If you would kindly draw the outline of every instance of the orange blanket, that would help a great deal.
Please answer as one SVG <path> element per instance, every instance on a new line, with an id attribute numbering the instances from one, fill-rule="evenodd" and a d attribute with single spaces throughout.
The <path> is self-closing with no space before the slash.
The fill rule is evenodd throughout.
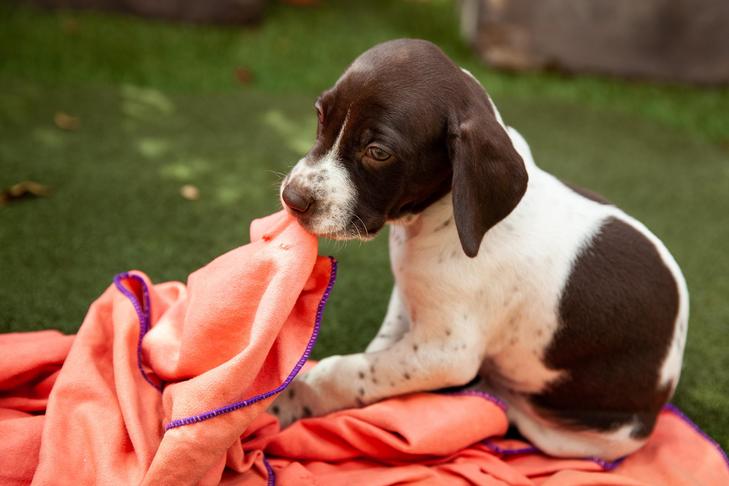
<path id="1" fill-rule="evenodd" d="M 252 223 L 252 243 L 227 253 L 191 275 L 186 286 L 175 282 L 153 285 L 141 271 L 124 274 L 92 305 L 76 337 L 51 331 L 0 335 L 0 484 L 242 484 L 324 485 L 447 484 L 729 484 L 729 466 L 721 449 L 675 409 L 667 408 L 660 416 L 654 435 L 643 449 L 621 462 L 609 464 L 594 460 L 562 460 L 545 457 L 527 444 L 500 438 L 508 427 L 503 403 L 483 393 L 419 394 L 392 399 L 358 410 L 341 411 L 326 417 L 302 420 L 282 432 L 265 408 L 301 369 L 311 350 L 336 270 L 333 260 L 317 256 L 317 241 L 282 212 Z"/>

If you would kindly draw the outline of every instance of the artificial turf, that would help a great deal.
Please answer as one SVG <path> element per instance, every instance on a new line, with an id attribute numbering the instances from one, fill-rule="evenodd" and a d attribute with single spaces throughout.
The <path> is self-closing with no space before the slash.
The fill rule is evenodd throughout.
<path id="1" fill-rule="evenodd" d="M 729 201 L 729 90 L 663 86 L 586 77 L 567 77 L 548 74 L 510 75 L 484 68 L 458 38 L 456 10 L 449 1 L 379 1 L 323 2 L 309 8 L 272 4 L 262 25 L 250 27 L 205 27 L 168 24 L 121 16 L 71 12 L 53 13 L 5 4 L 0 5 L 0 190 L 24 179 L 36 180 L 53 188 L 50 197 L 21 201 L 0 208 L 0 332 L 53 328 L 75 333 L 90 302 L 108 286 L 114 273 L 134 268 L 144 270 L 156 281 L 180 279 L 215 256 L 246 241 L 248 221 L 278 208 L 276 181 L 310 146 L 316 126 L 311 104 L 319 91 L 331 85 L 355 55 L 377 42 L 398 37 L 422 37 L 433 41 L 480 79 L 494 97 L 508 123 L 518 128 L 528 138 L 538 163 L 564 179 L 595 189 L 640 219 L 666 242 L 686 274 L 691 295 L 691 318 L 683 376 L 674 401 L 725 447 L 729 448 Z M 314 357 L 362 350 L 383 316 L 391 283 L 385 237 L 366 244 L 322 242 L 321 252 L 334 255 L 340 260 L 340 275 L 327 311 Z M 53 124 L 56 112 L 66 112 L 80 119 L 77 130 L 63 131 Z M 185 183 L 199 187 L 200 200 L 185 200 L 178 191 Z"/>

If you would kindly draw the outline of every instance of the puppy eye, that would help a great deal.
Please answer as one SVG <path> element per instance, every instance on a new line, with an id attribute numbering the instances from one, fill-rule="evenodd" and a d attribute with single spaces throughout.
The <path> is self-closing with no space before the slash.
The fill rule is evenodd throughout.
<path id="1" fill-rule="evenodd" d="M 375 160 L 380 162 L 388 160 L 391 156 L 389 153 L 379 147 L 375 146 L 369 146 L 366 150 L 366 155 L 371 158 Z"/>

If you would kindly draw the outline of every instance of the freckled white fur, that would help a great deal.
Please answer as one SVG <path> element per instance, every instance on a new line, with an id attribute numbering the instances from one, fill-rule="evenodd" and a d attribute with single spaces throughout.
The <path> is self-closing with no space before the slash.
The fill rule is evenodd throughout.
<path id="1" fill-rule="evenodd" d="M 317 203 L 316 216 L 309 230 L 317 234 L 328 234 L 332 236 L 348 232 L 348 227 L 352 218 L 357 192 L 340 158 L 339 146 L 347 125 L 349 118 L 348 112 L 333 146 L 318 162 L 305 158 L 298 161 L 281 187 L 280 192 L 288 181 L 295 181 L 312 191 L 316 195 Z M 346 236 L 353 237 L 352 233 Z"/>
<path id="2" fill-rule="evenodd" d="M 559 300 L 580 250 L 588 244 L 608 218 L 615 217 L 644 234 L 653 244 L 678 283 L 679 307 L 672 344 L 660 372 L 660 383 L 678 383 L 688 318 L 688 293 L 680 269 L 663 244 L 639 222 L 614 206 L 598 204 L 581 196 L 536 166 L 526 142 L 517 131 L 504 125 L 494 105 L 494 113 L 524 161 L 529 177 L 527 192 L 512 213 L 485 234 L 477 258 L 470 259 L 463 253 L 454 222 L 451 195 L 445 196 L 418 215 L 390 223 L 390 255 L 395 284 L 383 325 L 364 353 L 327 358 L 292 384 L 297 399 L 283 397 L 276 401 L 283 424 L 298 418 L 294 409 L 304 403 L 316 416 L 342 408 L 358 406 L 399 394 L 465 384 L 478 373 L 495 367 L 501 372 L 486 384 L 509 403 L 509 419 L 540 449 L 557 456 L 597 456 L 606 459 L 616 459 L 637 449 L 643 441 L 630 438 L 634 426 L 630 424 L 608 433 L 571 431 L 555 425 L 536 414 L 524 395 L 541 391 L 562 373 L 545 367 L 542 357 L 558 326 Z M 352 188 L 346 192 L 356 198 Z"/>
<path id="3" fill-rule="evenodd" d="M 526 143 L 516 130 L 508 127 L 507 132 L 524 161 L 529 175 L 529 185 L 524 198 L 510 215 L 486 233 L 477 257 L 471 260 L 463 253 L 453 222 L 438 230 L 453 214 L 450 194 L 424 211 L 419 219 L 407 225 L 391 225 L 390 248 L 393 270 L 404 308 L 418 316 L 412 326 L 432 326 L 434 333 L 448 323 L 478 330 L 479 352 L 501 371 L 501 381 L 490 382 L 491 389 L 510 402 L 510 417 L 525 435 L 542 449 L 556 455 L 592 454 L 605 458 L 617 458 L 635 449 L 642 443 L 629 437 L 632 425 L 609 433 L 567 431 L 549 424 L 535 413 L 520 394 L 539 392 L 560 374 L 545 367 L 541 358 L 557 327 L 559 299 L 579 250 L 589 242 L 607 218 L 615 217 L 633 226 L 652 242 L 677 281 L 680 299 L 674 341 L 661 372 L 660 383 L 677 382 L 680 371 L 683 346 L 688 315 L 688 296 L 684 280 L 676 263 L 661 242 L 640 223 L 614 206 L 598 204 L 582 197 L 536 166 Z"/>

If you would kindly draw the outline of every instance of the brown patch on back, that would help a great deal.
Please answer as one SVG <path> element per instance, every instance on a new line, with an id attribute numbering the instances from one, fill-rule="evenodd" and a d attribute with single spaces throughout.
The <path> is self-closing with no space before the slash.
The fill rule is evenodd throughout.
<path id="1" fill-rule="evenodd" d="M 601 204 L 608 205 L 612 204 L 602 195 L 587 189 L 572 184 L 565 181 L 561 181 L 564 185 L 571 189 L 575 192 L 584 197 L 594 202 Z"/>
<path id="2" fill-rule="evenodd" d="M 636 229 L 622 221 L 611 217 L 604 222 L 599 232 L 580 253 L 574 265 L 560 301 L 560 326 L 545 353 L 545 364 L 550 368 L 565 371 L 565 378 L 553 384 L 545 392 L 532 396 L 532 402 L 547 416 L 574 427 L 601 430 L 612 430 L 629 423 L 636 423 L 633 437 L 645 437 L 651 432 L 658 412 L 670 397 L 671 387 L 658 385 L 660 368 L 669 350 L 678 311 L 679 296 L 676 281 L 652 243 Z"/>

